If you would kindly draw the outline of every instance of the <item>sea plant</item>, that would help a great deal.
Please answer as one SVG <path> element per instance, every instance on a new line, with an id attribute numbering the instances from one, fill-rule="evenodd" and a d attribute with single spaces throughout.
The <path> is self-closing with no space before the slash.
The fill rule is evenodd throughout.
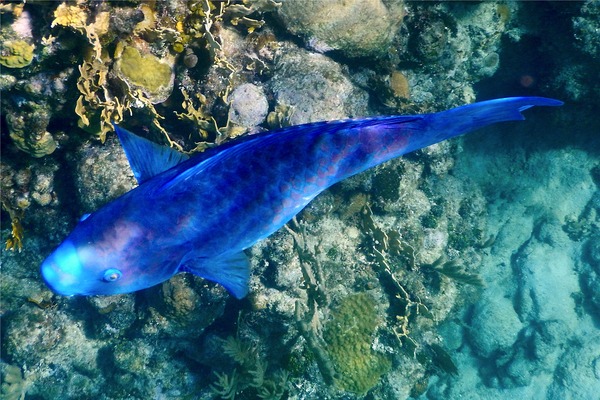
<path id="1" fill-rule="evenodd" d="M 278 400 L 282 398 L 289 389 L 289 373 L 279 369 L 268 375 L 268 364 L 259 352 L 258 346 L 246 340 L 240 339 L 239 332 L 234 336 L 230 336 L 222 340 L 223 352 L 233 360 L 236 366 L 230 374 L 214 371 L 217 380 L 210 385 L 211 392 L 222 399 L 234 400 L 238 394 L 244 398 L 254 398 Z"/>

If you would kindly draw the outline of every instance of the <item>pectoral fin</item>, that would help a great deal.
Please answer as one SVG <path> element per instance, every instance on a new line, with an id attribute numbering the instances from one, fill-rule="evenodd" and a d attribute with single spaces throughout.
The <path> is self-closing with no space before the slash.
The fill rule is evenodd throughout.
<path id="1" fill-rule="evenodd" d="M 201 277 L 218 283 L 224 287 L 235 297 L 240 299 L 246 296 L 249 290 L 250 266 L 248 259 L 243 252 L 227 254 L 214 258 L 210 258 L 195 256 L 194 250 L 185 257 L 180 266 L 179 271 L 192 273 Z"/>

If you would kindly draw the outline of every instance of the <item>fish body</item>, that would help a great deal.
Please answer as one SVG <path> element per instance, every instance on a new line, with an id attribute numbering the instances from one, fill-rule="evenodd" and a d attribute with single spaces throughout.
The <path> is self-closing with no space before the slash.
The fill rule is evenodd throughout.
<path id="1" fill-rule="evenodd" d="M 472 104 L 437 113 L 411 116 L 389 116 L 305 124 L 252 136 L 226 144 L 191 158 L 137 136 L 118 126 L 116 130 L 140 185 L 81 220 L 70 235 L 41 265 L 42 276 L 51 289 L 62 295 L 107 295 L 132 292 L 159 284 L 180 272 L 190 272 L 221 284 L 239 299 L 248 293 L 249 264 L 243 250 L 278 230 L 321 192 L 335 183 L 395 157 L 497 122 L 524 119 L 520 112 L 532 106 L 558 106 L 560 101 L 536 97 L 499 99 Z"/>

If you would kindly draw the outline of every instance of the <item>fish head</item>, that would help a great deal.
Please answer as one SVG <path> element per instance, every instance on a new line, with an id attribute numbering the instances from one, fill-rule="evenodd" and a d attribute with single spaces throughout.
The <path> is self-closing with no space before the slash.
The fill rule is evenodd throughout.
<path id="1" fill-rule="evenodd" d="M 132 222 L 119 220 L 106 223 L 92 214 L 78 225 L 73 231 L 45 260 L 41 266 L 41 274 L 46 284 L 56 293 L 67 296 L 78 295 L 112 295 L 132 292 L 153 286 L 173 276 L 173 271 L 168 272 L 162 268 L 157 271 L 152 264 L 153 257 L 148 252 L 146 244 L 147 238 L 140 226 Z"/>
<path id="2" fill-rule="evenodd" d="M 79 253 L 78 248 L 72 239 L 68 238 L 55 249 L 53 253 L 44 260 L 41 267 L 41 274 L 46 284 L 56 293 L 67 296 L 78 295 L 101 294 L 117 294 L 114 285 L 110 289 L 110 293 L 106 290 L 100 290 L 101 285 L 98 283 L 105 279 L 107 283 L 115 282 L 122 277 L 122 271 L 117 268 L 113 268 L 112 275 L 109 273 L 99 278 L 99 273 L 105 266 L 100 266 L 98 262 L 89 262 L 89 260 L 82 260 Z M 104 269 L 108 272 L 111 269 Z"/>

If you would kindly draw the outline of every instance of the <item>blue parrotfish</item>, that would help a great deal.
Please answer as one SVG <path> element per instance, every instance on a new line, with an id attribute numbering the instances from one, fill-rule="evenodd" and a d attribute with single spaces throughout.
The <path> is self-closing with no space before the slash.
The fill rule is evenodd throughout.
<path id="1" fill-rule="evenodd" d="M 391 159 L 442 141 L 498 122 L 524 119 L 521 112 L 533 106 L 559 106 L 563 102 L 541 97 L 515 97 L 485 101 L 431 114 L 400 116 L 382 116 L 305 124 L 244 137 L 191 157 L 152 142 L 114 125 L 139 186 L 92 213 L 84 216 L 71 233 L 42 264 L 41 273 L 47 285 L 60 295 L 110 295 L 133 292 L 162 283 L 178 273 L 189 272 L 220 284 L 238 299 L 244 297 L 249 291 L 250 265 L 244 250 L 275 232 L 294 217 L 317 195 L 333 184 Z"/>

